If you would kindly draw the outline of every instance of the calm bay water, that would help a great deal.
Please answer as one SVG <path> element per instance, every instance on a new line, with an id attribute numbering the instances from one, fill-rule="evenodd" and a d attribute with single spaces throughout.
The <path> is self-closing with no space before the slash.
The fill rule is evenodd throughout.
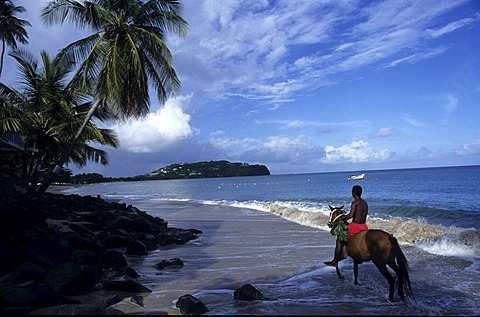
<path id="1" fill-rule="evenodd" d="M 227 286 L 210 287 L 208 291 L 198 289 L 211 278 L 205 271 L 197 277 L 195 287 L 189 288 L 187 280 L 182 290 L 197 291 L 209 300 L 212 307 L 218 307 L 210 314 L 328 314 L 328 309 L 320 313 L 315 308 L 325 304 L 325 299 L 317 294 L 332 293 L 332 283 L 339 283 L 331 269 L 322 265 L 323 261 L 330 260 L 333 251 L 334 237 L 330 236 L 326 225 L 329 212 L 328 205 L 343 205 L 349 210 L 352 186 L 359 183 L 363 188 L 363 198 L 369 203 L 369 216 L 367 222 L 370 228 L 379 228 L 393 234 L 401 244 L 413 270 L 411 283 L 422 292 L 415 306 L 400 310 L 381 301 L 358 314 L 414 315 L 418 314 L 439 315 L 478 315 L 480 311 L 480 217 L 477 189 L 480 185 L 480 166 L 367 171 L 357 171 L 366 175 L 363 180 L 347 180 L 348 172 L 179 180 L 107 183 L 69 188 L 67 192 L 121 200 L 162 218 L 179 227 L 206 225 L 202 230 L 210 230 L 216 219 L 237 221 L 223 235 L 236 231 L 235 226 L 246 225 L 234 239 L 252 247 L 244 252 L 243 261 L 224 262 L 209 275 L 227 274 L 236 268 L 241 271 L 255 266 L 257 281 L 267 289 L 271 288 L 271 279 L 262 278 L 264 272 L 280 270 L 261 263 L 247 261 L 249 255 L 278 242 L 276 249 L 296 250 L 285 254 L 281 260 L 290 265 L 290 271 L 284 272 L 284 279 L 275 277 L 275 288 L 284 283 L 304 291 L 284 295 L 289 299 L 281 300 L 271 307 L 242 308 L 237 305 L 223 306 L 215 298 L 224 293 Z M 146 272 L 145 282 L 156 288 L 160 277 L 152 268 L 152 261 L 186 254 L 179 250 L 165 250 L 146 261 L 135 262 L 138 270 Z M 274 234 L 275 219 L 301 225 L 292 228 L 295 237 L 309 242 L 284 242 L 289 236 Z M 361 269 L 380 276 L 377 283 L 366 287 L 379 288 L 378 293 L 386 298 L 383 279 L 372 265 L 362 264 Z M 242 235 L 253 223 L 264 216 L 270 217 L 248 237 Z M 229 248 L 217 241 L 216 262 L 229 257 L 222 252 Z M 160 311 L 161 306 L 158 291 L 151 295 L 153 305 Z M 265 237 L 260 245 L 251 241 L 263 235 L 265 230 L 272 230 L 271 236 Z M 308 270 L 301 270 L 304 258 L 310 256 L 307 260 L 316 264 Z M 348 298 L 351 306 L 344 313 L 355 313 L 355 298 Z M 317 281 L 313 295 L 307 295 L 312 278 Z M 349 259 L 342 262 L 344 274 L 351 270 Z M 311 304 L 296 306 L 310 296 L 316 297 Z M 332 278 L 324 288 L 317 282 L 327 277 Z M 310 241 L 312 233 L 309 229 L 324 238 Z M 346 289 L 333 289 L 340 296 L 345 296 Z M 371 290 L 362 294 L 363 299 L 371 294 Z M 195 261 L 201 261 L 201 255 L 196 255 Z M 195 248 L 195 243 L 188 248 Z"/>

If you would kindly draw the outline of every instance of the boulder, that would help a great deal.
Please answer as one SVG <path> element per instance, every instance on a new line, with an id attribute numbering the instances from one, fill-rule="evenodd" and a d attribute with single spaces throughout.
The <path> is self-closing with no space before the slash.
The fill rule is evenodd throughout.
<path id="1" fill-rule="evenodd" d="M 66 247 L 64 240 L 57 236 L 53 237 L 38 237 L 30 241 L 18 251 L 17 255 L 22 261 L 35 263 L 46 270 L 50 270 L 55 266 L 70 259 L 71 250 Z"/>
<path id="2" fill-rule="evenodd" d="M 127 246 L 130 241 L 129 240 L 126 236 L 118 235 L 114 234 L 110 234 L 100 240 L 103 245 L 108 249 L 118 248 Z"/>
<path id="3" fill-rule="evenodd" d="M 131 293 L 145 293 L 152 292 L 152 290 L 138 282 L 127 276 L 121 276 L 121 277 L 110 280 L 103 283 L 103 289 L 107 291 L 117 291 Z"/>
<path id="4" fill-rule="evenodd" d="M 97 272 L 91 267 L 84 266 L 71 262 L 67 262 L 58 265 L 50 271 L 47 274 L 45 278 L 45 284 L 57 293 L 67 295 L 77 295 L 84 294 L 92 289 L 96 283 L 95 277 L 97 276 Z"/>
<path id="5" fill-rule="evenodd" d="M 106 315 L 106 312 L 104 308 L 98 307 L 94 305 L 86 304 L 71 304 L 69 305 L 59 305 L 47 307 L 35 310 L 29 313 L 29 315 L 51 315 L 49 316 L 56 315 Z"/>
<path id="6" fill-rule="evenodd" d="M 254 300 L 267 300 L 267 298 L 251 284 L 244 284 L 243 286 L 239 288 L 234 291 L 234 299 L 237 300 L 253 301 Z"/>
<path id="7" fill-rule="evenodd" d="M 114 270 L 119 270 L 120 268 L 128 266 L 128 264 L 127 260 L 123 254 L 120 251 L 111 249 L 113 250 L 107 250 L 103 255 L 103 262 L 106 268 Z"/>
<path id="8" fill-rule="evenodd" d="M 34 263 L 26 262 L 21 265 L 12 272 L 3 282 L 15 284 L 22 284 L 31 281 L 39 282 L 40 283 L 44 281 L 46 275 L 46 271 L 42 268 Z"/>
<path id="9" fill-rule="evenodd" d="M 70 304 L 76 304 L 80 303 L 78 300 L 74 300 L 56 293 L 51 289 L 43 285 L 34 283 L 26 286 L 21 286 L 3 282 L 0 285 L 0 308 L 13 307 L 29 307 L 33 309 L 57 305 Z"/>
<path id="10" fill-rule="evenodd" d="M 140 276 L 135 270 L 128 266 L 127 255 L 147 255 L 145 251 L 158 249 L 159 245 L 172 243 L 181 244 L 196 238 L 200 230 L 188 229 L 168 228 L 165 220 L 149 215 L 137 208 L 88 196 L 55 194 L 46 193 L 40 196 L 7 197 L 0 194 L 0 208 L 2 215 L 0 228 L 0 315 L 25 315 L 34 310 L 39 314 L 94 314 L 98 312 L 92 307 L 77 305 L 82 303 L 66 296 L 80 295 L 99 290 L 99 296 L 107 297 L 117 292 L 135 293 L 152 292 L 149 288 L 133 280 Z M 183 266 L 183 261 L 173 259 L 160 266 Z M 51 310 L 38 311 L 38 309 L 54 305 Z M 110 305 L 120 298 L 111 298 Z M 139 305 L 141 297 L 134 297 Z M 160 233 L 163 239 L 157 239 Z"/>
<path id="11" fill-rule="evenodd" d="M 125 249 L 125 253 L 128 255 L 141 256 L 149 255 L 148 254 L 146 250 L 146 246 L 141 242 L 137 240 L 135 240 L 127 245 Z"/>
<path id="12" fill-rule="evenodd" d="M 155 267 L 158 269 L 164 269 L 168 267 L 177 267 L 177 268 L 185 266 L 182 260 L 178 258 L 171 258 L 173 259 L 165 260 L 164 260 L 156 264 Z"/>
<path id="13" fill-rule="evenodd" d="M 178 299 L 176 303 L 176 307 L 179 308 L 182 315 L 201 315 L 209 311 L 209 310 L 200 300 L 193 296 L 189 294 L 185 294 Z"/>

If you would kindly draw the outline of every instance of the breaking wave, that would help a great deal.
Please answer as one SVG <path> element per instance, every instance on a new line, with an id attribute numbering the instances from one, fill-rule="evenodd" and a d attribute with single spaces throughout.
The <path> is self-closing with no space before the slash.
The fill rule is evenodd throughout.
<path id="1" fill-rule="evenodd" d="M 367 223 L 370 229 L 381 229 L 393 235 L 402 243 L 412 245 L 432 254 L 457 256 L 472 257 L 476 257 L 480 256 L 480 230 L 472 228 L 468 229 L 452 226 L 445 226 L 429 223 L 424 219 L 408 219 L 398 216 L 385 219 L 378 217 L 369 217 Z M 313 227 L 324 230 L 330 230 L 327 225 L 329 212 L 328 204 L 314 211 L 300 208 L 286 204 L 271 203 L 263 205 L 262 208 L 257 208 L 284 218 L 302 225 Z"/>

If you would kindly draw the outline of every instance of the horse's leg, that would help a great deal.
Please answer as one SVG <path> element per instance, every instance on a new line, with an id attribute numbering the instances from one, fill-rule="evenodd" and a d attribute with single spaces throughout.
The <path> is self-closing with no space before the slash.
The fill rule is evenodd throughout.
<path id="1" fill-rule="evenodd" d="M 338 266 L 338 262 L 335 266 L 337 275 L 339 278 L 343 280 L 345 278 L 341 273 Z"/>
<path id="2" fill-rule="evenodd" d="M 345 248 L 341 242 L 337 239 L 336 242 L 336 246 L 334 254 L 334 258 L 332 261 L 324 262 L 327 266 L 332 266 L 336 268 L 336 272 L 337 276 L 341 279 L 344 279 L 344 277 L 341 273 L 338 266 L 339 261 L 340 261 L 347 257 L 345 257 L 341 256 L 344 254 L 344 250 Z"/>
<path id="3" fill-rule="evenodd" d="M 353 268 L 354 274 L 354 285 L 358 285 L 358 265 L 357 261 L 354 260 L 354 264 Z"/>
<path id="4" fill-rule="evenodd" d="M 389 284 L 389 301 L 393 301 L 394 291 L 395 282 L 395 278 L 390 274 L 386 266 L 386 264 L 379 264 L 375 263 L 375 264 L 381 273 L 387 280 Z"/>
<path id="5" fill-rule="evenodd" d="M 337 239 L 336 241 L 336 245 L 334 253 L 334 259 L 331 261 L 324 262 L 325 264 L 329 266 L 333 266 L 338 268 L 338 262 L 346 258 L 347 256 L 346 251 L 343 243 Z"/>
<path id="6" fill-rule="evenodd" d="M 390 259 L 388 263 L 388 267 L 389 266 L 395 271 L 397 280 L 398 282 L 398 293 L 403 302 L 404 300 L 405 302 L 404 287 L 404 281 L 403 274 L 400 269 L 395 262 L 395 260 L 394 259 Z"/>

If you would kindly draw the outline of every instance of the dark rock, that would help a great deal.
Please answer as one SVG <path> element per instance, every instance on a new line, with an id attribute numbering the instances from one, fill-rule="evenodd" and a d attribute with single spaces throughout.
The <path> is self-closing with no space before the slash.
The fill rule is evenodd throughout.
<path id="1" fill-rule="evenodd" d="M 79 234 L 75 232 L 69 232 L 64 234 L 65 239 L 69 240 L 68 241 L 68 247 L 71 249 L 77 249 L 90 251 L 95 253 L 99 253 L 104 251 L 106 248 L 91 238 L 85 237 L 83 237 Z"/>
<path id="2" fill-rule="evenodd" d="M 69 295 L 82 295 L 99 289 L 105 305 L 110 291 L 133 293 L 152 292 L 149 288 L 133 280 L 140 275 L 129 266 L 125 255 L 145 255 L 145 251 L 158 249 L 159 245 L 182 244 L 196 238 L 200 230 L 191 229 L 167 228 L 167 222 L 160 218 L 152 216 L 134 207 L 112 202 L 89 196 L 54 194 L 47 193 L 38 197 L 21 196 L 17 198 L 0 195 L 0 209 L 2 213 L 0 224 L 0 275 L 3 279 L 0 283 L 0 315 L 10 314 L 25 315 L 31 311 L 50 306 L 81 304 L 78 300 L 70 299 Z M 84 314 L 89 308 L 78 305 L 74 307 L 55 307 L 50 310 L 39 311 L 38 314 Z M 167 264 L 184 266 L 180 259 Z M 122 300 L 118 297 L 113 296 L 110 303 Z M 126 248 L 124 253 L 119 248 Z M 89 314 L 96 314 L 94 309 Z"/>
<path id="3" fill-rule="evenodd" d="M 187 243 L 187 242 L 198 238 L 197 234 L 200 230 L 192 229 L 188 229 L 172 228 L 168 228 L 165 233 L 171 236 L 173 236 L 183 241 L 183 243 Z"/>
<path id="4" fill-rule="evenodd" d="M 123 254 L 120 251 L 116 250 L 107 250 L 103 255 L 103 262 L 107 268 L 115 270 L 128 266 L 128 264 L 127 260 Z"/>
<path id="5" fill-rule="evenodd" d="M 92 252 L 83 250 L 75 250 L 72 254 L 71 260 L 75 263 L 81 265 L 92 267 L 96 269 L 100 272 L 104 269 L 104 265 L 102 261 L 98 255 Z"/>
<path id="6" fill-rule="evenodd" d="M 114 277 L 118 277 L 123 275 L 128 276 L 134 279 L 139 277 L 140 276 L 134 269 L 129 266 L 125 267 L 123 267 L 116 271 L 116 274 L 114 274 Z"/>
<path id="7" fill-rule="evenodd" d="M 114 234 L 106 236 L 102 239 L 101 240 L 102 243 L 107 249 L 124 247 L 128 245 L 129 241 L 129 240 L 126 236 L 116 235 L 112 235 Z"/>
<path id="8" fill-rule="evenodd" d="M 117 291 L 131 293 L 143 293 L 152 292 L 152 290 L 138 282 L 127 276 L 123 276 L 113 280 L 107 281 L 103 283 L 103 289 L 107 291 Z"/>
<path id="9" fill-rule="evenodd" d="M 176 303 L 176 307 L 179 308 L 182 315 L 201 315 L 209 311 L 209 310 L 200 300 L 193 296 L 189 294 L 185 294 L 178 299 Z"/>
<path id="10" fill-rule="evenodd" d="M 0 245 L 0 276 L 2 276 L 9 272 L 10 272 L 20 265 L 22 262 L 15 254 L 14 250 L 10 248 L 3 245 Z M 5 243 L 5 239 L 0 239 L 0 241 L 4 241 Z M 0 237 L 2 236 L 1 234 Z"/>
<path id="11" fill-rule="evenodd" d="M 98 307 L 94 305 L 84 304 L 76 304 L 72 305 L 60 305 L 48 307 L 43 308 L 35 310 L 29 313 L 29 315 L 89 315 L 106 315 L 106 312 L 104 308 Z"/>
<path id="12" fill-rule="evenodd" d="M 26 286 L 21 286 L 2 282 L 4 283 L 0 283 L 0 308 L 11 307 L 26 307 L 39 308 L 57 305 L 70 304 L 78 304 L 80 302 L 61 295 L 54 292 L 49 288 L 43 285 L 35 284 L 30 284 Z"/>
<path id="13" fill-rule="evenodd" d="M 135 295 L 130 298 L 130 302 L 134 303 L 140 306 L 144 307 L 143 297 L 139 295 Z"/>
<path id="14" fill-rule="evenodd" d="M 125 230 L 129 232 L 148 232 L 153 228 L 142 218 L 138 218 L 132 219 L 128 217 L 122 216 L 123 217 L 119 217 L 114 221 L 113 225 L 116 229 L 117 228 Z"/>
<path id="15" fill-rule="evenodd" d="M 159 245 L 162 246 L 172 245 L 174 244 L 181 245 L 185 244 L 185 241 L 182 239 L 178 238 L 178 237 L 167 234 L 159 234 L 157 238 L 158 242 Z"/>
<path id="16" fill-rule="evenodd" d="M 117 295 L 115 295 L 108 297 L 106 300 L 106 307 L 111 306 L 122 301 L 122 299 L 121 297 Z"/>
<path id="17" fill-rule="evenodd" d="M 58 293 L 68 295 L 77 295 L 84 294 L 92 289 L 97 281 L 95 280 L 96 274 L 93 269 L 94 268 L 79 265 L 72 262 L 67 262 L 58 265 L 46 274 L 45 284 Z"/>
<path id="18" fill-rule="evenodd" d="M 140 233 L 138 234 L 132 234 L 133 237 L 137 240 L 141 242 L 145 245 L 146 251 L 149 251 L 156 250 L 158 247 L 157 237 L 153 234 L 148 234 Z"/>
<path id="19" fill-rule="evenodd" d="M 146 250 L 146 246 L 141 242 L 137 240 L 135 240 L 127 245 L 125 252 L 128 255 L 132 255 L 141 256 L 148 255 L 147 251 Z"/>
<path id="20" fill-rule="evenodd" d="M 184 262 L 181 259 L 177 258 L 171 258 L 173 259 L 165 260 L 164 260 L 156 264 L 155 267 L 158 269 L 164 269 L 168 267 L 182 267 L 184 266 Z"/>
<path id="21" fill-rule="evenodd" d="M 70 227 L 74 232 L 78 233 L 83 236 L 87 236 L 93 238 L 95 235 L 88 227 L 81 223 L 67 222 L 64 223 Z"/>
<path id="22" fill-rule="evenodd" d="M 0 310 L 0 315 L 3 316 L 10 316 L 14 315 L 19 316 L 24 316 L 29 314 L 35 308 L 29 307 L 8 307 Z"/>
<path id="23" fill-rule="evenodd" d="M 33 263 L 28 262 L 24 263 L 14 270 L 3 282 L 15 284 L 22 284 L 31 281 L 39 282 L 40 283 L 44 281 L 46 274 L 45 270 L 39 266 Z"/>
<path id="24" fill-rule="evenodd" d="M 235 290 L 234 295 L 234 299 L 237 300 L 244 300 L 248 301 L 259 300 L 267 300 L 267 298 L 251 284 L 244 284 L 243 286 Z"/>
<path id="25" fill-rule="evenodd" d="M 143 211 L 142 211 L 137 208 L 130 205 L 126 208 L 128 209 L 145 219 L 152 223 L 156 224 L 158 227 L 159 228 L 167 228 L 168 222 L 161 218 L 152 216 Z"/>
<path id="26" fill-rule="evenodd" d="M 18 256 L 25 261 L 34 263 L 40 266 L 46 270 L 50 270 L 55 266 L 70 259 L 71 251 L 65 246 L 65 241 L 58 237 L 38 237 L 31 241 L 24 247 L 19 250 Z"/>

